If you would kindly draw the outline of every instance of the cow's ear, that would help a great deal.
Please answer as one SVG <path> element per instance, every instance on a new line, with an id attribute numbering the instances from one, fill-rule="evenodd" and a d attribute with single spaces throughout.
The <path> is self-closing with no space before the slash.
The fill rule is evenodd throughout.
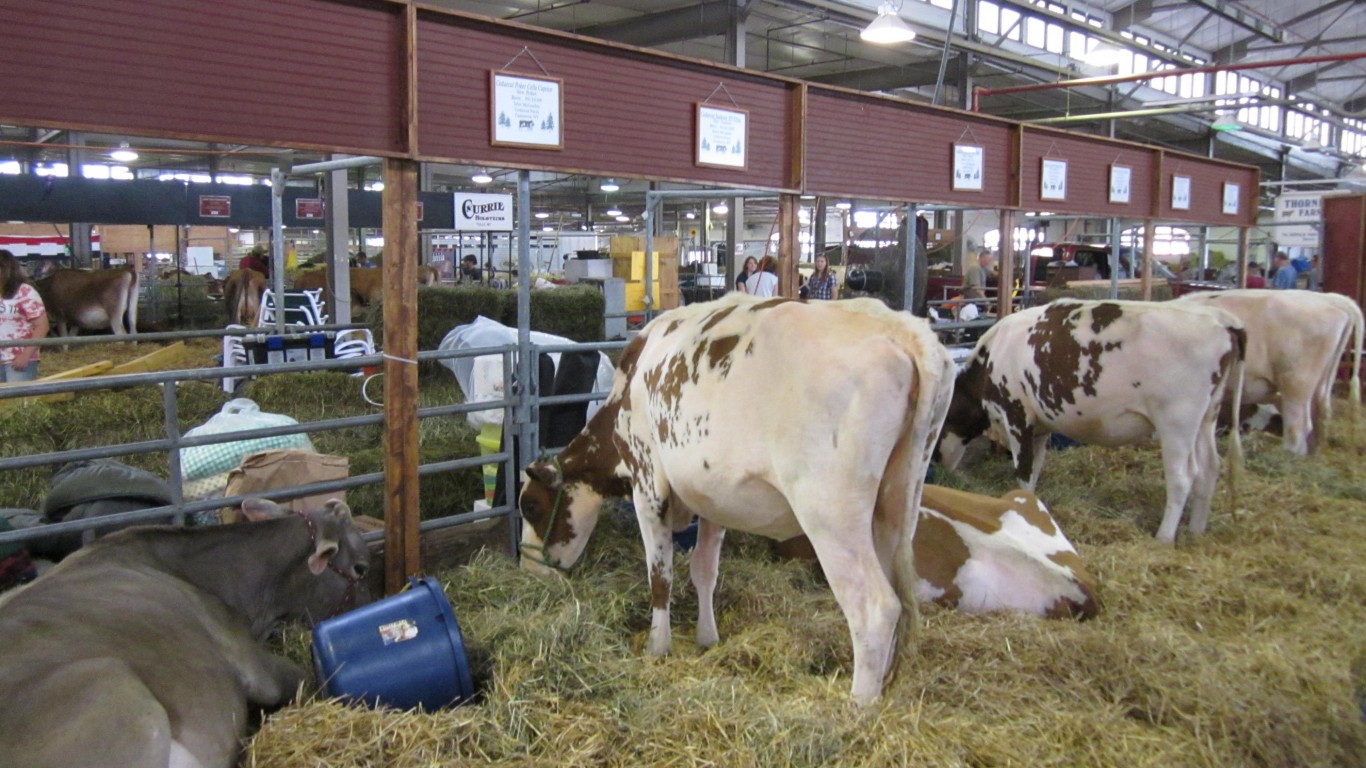
<path id="1" fill-rule="evenodd" d="M 529 479 L 534 480 L 550 488 L 557 488 L 561 482 L 560 474 L 557 467 L 553 464 L 541 462 L 530 464 L 526 469 L 526 473 Z"/>
<path id="2" fill-rule="evenodd" d="M 244 516 L 251 522 L 258 522 L 283 516 L 289 510 L 269 500 L 258 498 L 249 498 L 242 501 L 241 508 Z"/>
<path id="3" fill-rule="evenodd" d="M 311 573 L 316 576 L 321 574 L 326 569 L 331 558 L 339 551 L 338 541 L 319 535 L 314 551 L 308 558 L 308 566 Z"/>
<path id="4" fill-rule="evenodd" d="M 334 498 L 327 501 L 324 507 L 325 511 L 337 517 L 344 522 L 349 522 L 352 518 L 351 510 L 345 502 L 339 499 Z"/>

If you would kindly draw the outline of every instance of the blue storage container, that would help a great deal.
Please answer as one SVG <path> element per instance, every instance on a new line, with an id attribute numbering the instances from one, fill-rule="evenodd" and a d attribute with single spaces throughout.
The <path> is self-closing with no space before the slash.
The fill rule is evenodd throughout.
<path id="1" fill-rule="evenodd" d="M 421 707 L 429 711 L 470 700 L 475 695 L 460 628 L 442 587 L 434 578 L 412 579 L 408 590 L 319 623 L 313 631 L 313 659 L 318 681 L 327 696 L 402 709 Z"/>
<path id="2" fill-rule="evenodd" d="M 681 531 L 673 532 L 673 540 L 676 548 L 682 551 L 688 551 L 694 548 L 696 545 L 698 533 L 699 519 L 694 517 L 688 527 Z"/>

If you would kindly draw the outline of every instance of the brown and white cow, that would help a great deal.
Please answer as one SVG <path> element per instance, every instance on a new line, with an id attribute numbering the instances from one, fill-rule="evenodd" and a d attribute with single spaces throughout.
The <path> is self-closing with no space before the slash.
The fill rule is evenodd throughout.
<path id="1" fill-rule="evenodd" d="M 1359 394 L 1359 373 L 1362 333 L 1360 309 L 1353 314 L 1340 299 L 1355 309 L 1355 304 L 1345 297 L 1302 290 L 1246 289 L 1186 294 L 1177 301 L 1221 308 L 1240 318 L 1248 335 L 1242 401 L 1246 405 L 1273 403 L 1281 413 L 1284 448 L 1303 456 L 1315 449 L 1320 425 L 1331 413 L 1331 394 L 1341 356 L 1355 333 L 1356 365 L 1352 391 Z"/>
<path id="2" fill-rule="evenodd" d="M 115 335 L 136 334 L 139 278 L 133 267 L 117 267 L 99 270 L 60 268 L 35 283 L 43 299 L 48 315 L 63 336 L 72 335 L 72 328 L 99 332 L 107 328 Z"/>
<path id="3" fill-rule="evenodd" d="M 1094 580 L 1044 504 L 1031 492 L 1017 489 L 997 498 L 926 483 L 914 538 L 915 565 L 918 576 L 915 592 L 917 600 L 968 613 L 1017 612 L 1047 618 L 1091 619 L 1100 611 Z M 780 543 L 774 548 L 783 556 L 814 561 L 815 555 L 804 535 Z"/>
<path id="4" fill-rule="evenodd" d="M 957 467 L 967 442 L 991 429 L 1012 453 L 1017 478 L 1025 489 L 1034 490 L 1042 469 L 1049 435 L 1056 432 L 1082 442 L 1111 446 L 1130 445 L 1156 437 L 1161 446 L 1167 489 L 1166 508 L 1156 538 L 1172 543 L 1189 499 L 1191 503 L 1190 533 L 1205 531 L 1220 464 L 1214 432 L 1227 388 L 1233 393 L 1233 412 L 1238 413 L 1246 335 L 1238 318 L 1224 311 L 1192 303 L 1060 300 L 1006 316 L 983 335 L 958 379 L 940 445 L 941 456 L 948 467 Z M 1230 438 L 1235 462 L 1241 459 L 1241 446 L 1236 429 Z"/>
<path id="5" fill-rule="evenodd" d="M 100 539 L 66 559 L 30 585 L 0 598 L 0 688 L 7 702 L 0 710 L 0 765 L 45 768 L 120 766 L 227 768 L 236 765 L 250 706 L 275 707 L 292 700 L 304 675 L 294 664 L 269 652 L 259 644 L 281 620 L 317 621 L 365 597 L 362 579 L 370 557 L 345 504 L 333 499 L 325 509 L 296 515 L 268 501 L 249 498 L 243 505 L 253 523 L 190 529 L 161 526 L 128 529 Z"/>
<path id="6" fill-rule="evenodd" d="M 695 512 L 701 519 L 691 572 L 699 596 L 698 645 L 709 646 L 718 640 L 712 602 L 724 530 L 733 528 L 781 540 L 803 533 L 809 537 L 850 626 L 854 652 L 853 697 L 863 703 L 878 697 L 893 663 L 898 623 L 915 619 L 913 539 L 925 471 L 950 398 L 954 365 L 926 322 L 865 299 L 808 304 L 739 294 L 674 310 L 652 321 L 624 350 L 611 393 L 602 408 L 554 462 L 532 463 L 520 500 L 523 517 L 522 562 L 534 570 L 569 567 L 578 559 L 595 526 L 602 498 L 632 495 L 641 530 L 652 598 L 651 654 L 664 655 L 672 645 L 669 611 L 673 546 L 669 529 L 682 529 Z"/>
<path id="7" fill-rule="evenodd" d="M 237 269 L 229 275 L 224 284 L 224 302 L 228 313 L 229 323 L 249 327 L 255 327 L 259 321 L 262 295 L 267 286 L 266 277 L 253 269 Z"/>

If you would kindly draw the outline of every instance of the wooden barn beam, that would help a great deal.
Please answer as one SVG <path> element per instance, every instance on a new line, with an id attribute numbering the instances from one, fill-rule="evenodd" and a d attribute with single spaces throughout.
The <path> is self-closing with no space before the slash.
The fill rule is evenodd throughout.
<path id="1" fill-rule="evenodd" d="M 416 278 L 418 254 L 417 217 L 418 162 L 386 158 L 383 173 L 384 182 L 382 223 L 385 246 L 382 262 L 384 294 L 383 301 L 384 396 L 385 516 L 385 591 L 392 596 L 402 589 L 408 577 L 421 570 L 418 467 L 420 463 L 417 415 L 417 355 Z"/>

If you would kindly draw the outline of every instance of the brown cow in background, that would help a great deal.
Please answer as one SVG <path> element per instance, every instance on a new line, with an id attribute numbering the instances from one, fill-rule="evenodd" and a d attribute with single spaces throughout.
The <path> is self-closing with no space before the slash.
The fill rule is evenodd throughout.
<path id="1" fill-rule="evenodd" d="M 350 288 L 353 306 L 364 307 L 377 302 L 381 299 L 383 292 L 383 273 L 381 269 L 367 268 L 350 268 Z M 301 272 L 293 281 L 293 291 L 324 289 L 324 297 L 331 299 L 327 293 L 328 269 L 315 269 Z M 439 283 L 440 275 L 438 269 L 430 265 L 419 265 L 417 276 L 418 285 L 434 286 Z"/>
<path id="2" fill-rule="evenodd" d="M 259 323 L 261 297 L 266 287 L 266 277 L 259 272 L 251 269 L 238 269 L 230 274 L 224 284 L 224 302 L 228 313 L 229 323 L 251 327 L 255 326 Z"/>
<path id="3" fill-rule="evenodd" d="M 62 336 L 73 335 L 73 328 L 100 332 L 108 327 L 114 335 L 136 334 L 139 280 L 137 272 L 131 267 L 125 266 L 100 270 L 60 268 L 35 284 L 42 297 L 49 317 Z"/>

